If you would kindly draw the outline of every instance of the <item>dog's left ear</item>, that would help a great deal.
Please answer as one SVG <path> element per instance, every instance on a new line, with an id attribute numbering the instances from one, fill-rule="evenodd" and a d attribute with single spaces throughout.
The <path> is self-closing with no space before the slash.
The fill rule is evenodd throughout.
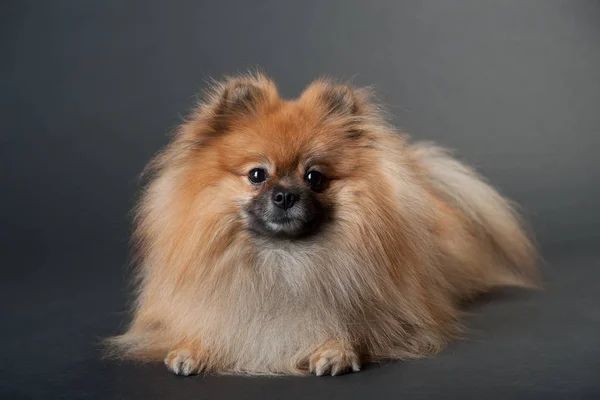
<path id="1" fill-rule="evenodd" d="M 314 82 L 306 88 L 301 97 L 301 101 L 318 108 L 325 114 L 331 116 L 348 116 L 359 115 L 366 111 L 366 107 L 368 102 L 363 89 L 356 89 L 347 85 L 337 84 L 325 79 L 321 79 Z"/>
<path id="2" fill-rule="evenodd" d="M 309 107 L 317 110 L 321 113 L 325 120 L 342 125 L 347 132 L 349 137 L 357 137 L 361 135 L 360 123 L 363 118 L 368 115 L 370 111 L 369 92 L 365 89 L 356 89 L 347 85 L 337 84 L 325 79 L 314 81 L 303 93 L 300 100 Z"/>

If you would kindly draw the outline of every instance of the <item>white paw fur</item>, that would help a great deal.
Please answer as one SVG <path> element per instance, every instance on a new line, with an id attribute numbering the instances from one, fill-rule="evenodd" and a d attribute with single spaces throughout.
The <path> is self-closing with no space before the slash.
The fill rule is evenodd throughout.
<path id="1" fill-rule="evenodd" d="M 178 375 L 187 376 L 198 373 L 203 369 L 199 359 L 193 356 L 192 352 L 186 349 L 170 351 L 164 361 L 167 368 L 172 372 Z"/>
<path id="2" fill-rule="evenodd" d="M 309 371 L 318 376 L 329 374 L 333 376 L 339 375 L 350 371 L 355 372 L 360 371 L 360 363 L 357 354 L 350 350 L 346 350 L 341 348 L 332 347 L 320 350 L 311 356 L 309 363 Z"/>

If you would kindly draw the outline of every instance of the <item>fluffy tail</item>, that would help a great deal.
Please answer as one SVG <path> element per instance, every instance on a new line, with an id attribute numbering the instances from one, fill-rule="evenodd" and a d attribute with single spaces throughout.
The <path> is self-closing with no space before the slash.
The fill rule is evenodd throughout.
<path id="1" fill-rule="evenodd" d="M 462 213 L 470 223 L 472 231 L 476 233 L 479 248 L 484 250 L 487 254 L 486 258 L 491 265 L 477 267 L 483 273 L 488 273 L 485 277 L 490 285 L 512 285 L 536 287 L 539 281 L 537 266 L 537 253 L 536 248 L 523 228 L 518 216 L 509 202 L 490 186 L 472 169 L 453 158 L 447 150 L 428 143 L 417 143 L 413 147 L 416 158 L 426 171 L 425 178 L 430 186 L 440 198 Z"/>

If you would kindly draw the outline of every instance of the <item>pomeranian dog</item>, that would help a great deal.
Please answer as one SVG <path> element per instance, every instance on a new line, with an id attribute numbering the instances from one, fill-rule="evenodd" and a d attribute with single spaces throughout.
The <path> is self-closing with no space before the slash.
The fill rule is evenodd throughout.
<path id="1" fill-rule="evenodd" d="M 125 334 L 110 339 L 117 356 L 144 361 L 163 360 L 169 370 L 182 376 L 204 372 L 219 374 L 338 374 L 359 370 L 362 364 L 379 360 L 419 358 L 440 351 L 459 331 L 460 302 L 498 286 L 535 287 L 537 280 L 536 251 L 509 203 L 471 169 L 451 157 L 447 151 L 430 144 L 414 144 L 385 121 L 367 89 L 358 89 L 325 80 L 314 81 L 297 100 L 280 99 L 275 83 L 261 73 L 229 78 L 215 85 L 178 130 L 171 143 L 149 165 L 150 178 L 136 210 L 135 242 L 138 253 L 138 289 L 132 322 Z"/>

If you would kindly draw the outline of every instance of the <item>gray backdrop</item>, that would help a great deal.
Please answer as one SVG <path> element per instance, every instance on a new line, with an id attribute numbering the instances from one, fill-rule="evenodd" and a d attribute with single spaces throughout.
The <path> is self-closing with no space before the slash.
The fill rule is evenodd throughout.
<path id="1" fill-rule="evenodd" d="M 422 397 L 440 394 L 447 396 L 581 398 L 600 394 L 593 371 L 600 372 L 600 315 L 597 296 L 600 184 L 597 152 L 600 148 L 600 2 L 594 1 L 258 1 L 254 2 L 148 1 L 3 1 L 0 6 L 0 247 L 3 360 L 0 366 L 0 394 L 16 397 L 128 398 L 210 396 L 294 398 L 322 396 L 365 397 L 374 393 Z M 260 66 L 276 80 L 283 95 L 294 98 L 313 78 L 326 75 L 374 87 L 394 117 L 394 123 L 418 139 L 432 140 L 457 150 L 460 157 L 479 169 L 499 190 L 521 204 L 544 251 L 546 290 L 541 293 L 506 293 L 480 305 L 468 322 L 473 331 L 470 341 L 456 343 L 438 357 L 428 360 L 368 368 L 359 374 L 331 380 L 215 378 L 177 379 L 158 366 L 137 367 L 99 360 L 98 339 L 119 331 L 126 320 L 128 214 L 136 192 L 138 175 L 151 156 L 158 151 L 209 78 Z"/>

